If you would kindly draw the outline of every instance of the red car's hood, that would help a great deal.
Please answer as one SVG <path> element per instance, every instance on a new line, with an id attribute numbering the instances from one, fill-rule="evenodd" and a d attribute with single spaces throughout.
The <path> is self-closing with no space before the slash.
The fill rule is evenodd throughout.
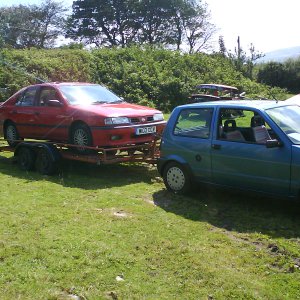
<path id="1" fill-rule="evenodd" d="M 90 105 L 82 106 L 84 105 L 72 106 L 75 108 L 82 111 L 94 113 L 92 114 L 98 114 L 102 116 L 109 117 L 125 116 L 130 117 L 147 116 L 152 115 L 156 113 L 161 113 L 160 111 L 147 107 L 134 104 L 124 103 L 118 103 L 114 104 L 98 104 Z"/>

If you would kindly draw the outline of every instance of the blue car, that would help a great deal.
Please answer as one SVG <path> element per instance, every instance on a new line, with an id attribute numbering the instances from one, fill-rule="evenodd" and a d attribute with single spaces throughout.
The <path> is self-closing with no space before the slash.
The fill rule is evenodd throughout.
<path id="1" fill-rule="evenodd" d="M 283 101 L 250 101 L 243 100 L 239 101 L 224 101 L 200 103 L 180 106 L 175 108 L 171 115 L 164 132 L 161 144 L 161 156 L 158 162 L 158 170 L 161 175 L 168 190 L 182 194 L 188 192 L 195 183 L 199 182 L 275 194 L 279 196 L 298 197 L 300 189 L 300 106 Z"/>

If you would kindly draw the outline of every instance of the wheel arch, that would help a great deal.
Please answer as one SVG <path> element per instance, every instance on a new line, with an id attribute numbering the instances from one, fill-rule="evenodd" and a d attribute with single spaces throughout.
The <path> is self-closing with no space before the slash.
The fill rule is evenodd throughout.
<path id="1" fill-rule="evenodd" d="M 165 169 L 168 164 L 173 162 L 178 163 L 183 166 L 183 167 L 187 173 L 190 177 L 192 180 L 194 177 L 194 175 L 190 166 L 185 160 L 178 156 L 174 155 L 172 155 L 167 158 L 163 158 L 159 159 L 157 166 L 158 171 L 161 176 L 163 175 Z"/>

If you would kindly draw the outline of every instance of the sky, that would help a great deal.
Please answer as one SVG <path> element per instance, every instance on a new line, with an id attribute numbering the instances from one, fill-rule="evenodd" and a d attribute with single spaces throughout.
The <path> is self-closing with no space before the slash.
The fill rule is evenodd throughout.
<path id="1" fill-rule="evenodd" d="M 211 15 L 211 22 L 216 26 L 218 31 L 215 36 L 216 42 L 221 34 L 224 37 L 225 45 L 228 50 L 233 50 L 237 45 L 237 39 L 239 35 L 242 49 L 249 49 L 251 42 L 257 51 L 265 53 L 275 50 L 293 47 L 300 46 L 300 32 L 297 21 L 299 17 L 300 7 L 300 1 L 298 0 L 202 0 L 202 2 L 206 2 Z M 40 4 L 43 0 L 0 0 L 0 6 L 7 6 L 23 4 Z M 71 6 L 73 0 L 64 0 L 63 4 Z"/>
<path id="2" fill-rule="evenodd" d="M 293 47 L 300 46 L 300 37 L 299 24 L 300 0 L 210 0 L 206 0 L 209 10 L 211 11 L 212 23 L 216 25 L 219 30 L 217 34 L 224 37 L 226 48 L 233 50 L 237 43 L 237 38 L 239 35 L 242 48 L 247 50 L 252 42 L 256 50 L 266 53 L 275 50 Z"/>

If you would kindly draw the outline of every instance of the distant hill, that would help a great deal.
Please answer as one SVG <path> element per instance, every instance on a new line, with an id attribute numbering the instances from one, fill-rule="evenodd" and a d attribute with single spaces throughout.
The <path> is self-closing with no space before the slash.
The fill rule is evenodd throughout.
<path id="1" fill-rule="evenodd" d="M 273 61 L 278 62 L 283 62 L 290 58 L 296 58 L 300 56 L 300 46 L 296 47 L 294 47 L 282 49 L 280 49 L 266 53 L 265 52 L 265 56 L 258 61 L 260 63 Z"/>

